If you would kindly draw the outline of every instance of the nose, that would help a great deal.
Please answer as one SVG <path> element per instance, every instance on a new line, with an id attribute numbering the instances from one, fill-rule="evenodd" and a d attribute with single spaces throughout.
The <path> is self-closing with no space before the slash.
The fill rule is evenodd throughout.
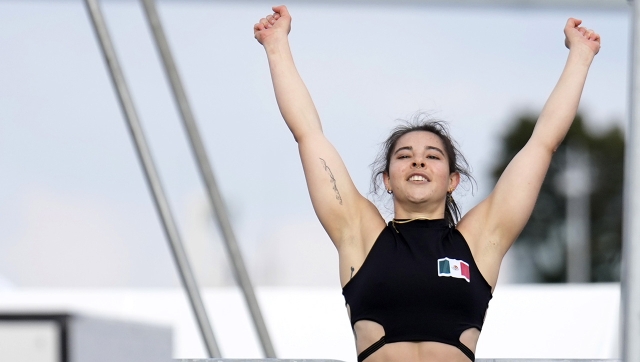
<path id="1" fill-rule="evenodd" d="M 417 168 L 423 168 L 425 167 L 425 163 L 424 162 L 416 163 L 418 162 L 413 162 L 412 165 L 412 167 Z"/>

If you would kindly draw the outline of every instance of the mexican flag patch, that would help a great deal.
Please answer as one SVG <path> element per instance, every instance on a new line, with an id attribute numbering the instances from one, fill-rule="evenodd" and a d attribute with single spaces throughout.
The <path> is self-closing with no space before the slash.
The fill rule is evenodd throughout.
<path id="1" fill-rule="evenodd" d="M 460 278 L 464 279 L 468 282 L 470 282 L 470 277 L 469 264 L 461 260 L 452 259 L 448 258 L 438 259 L 438 276 Z"/>

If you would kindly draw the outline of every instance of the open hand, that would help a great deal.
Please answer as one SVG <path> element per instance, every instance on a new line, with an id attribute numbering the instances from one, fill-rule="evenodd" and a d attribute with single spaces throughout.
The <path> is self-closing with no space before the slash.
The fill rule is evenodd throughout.
<path id="1" fill-rule="evenodd" d="M 263 18 L 259 22 L 254 25 L 254 35 L 259 44 L 266 45 L 265 43 L 279 38 L 285 37 L 289 34 L 291 27 L 291 17 L 285 5 L 272 7 L 274 13 Z"/>
<path id="2" fill-rule="evenodd" d="M 600 51 L 600 35 L 590 29 L 579 26 L 582 22 L 580 19 L 569 18 L 564 29 L 565 37 L 565 44 L 567 48 L 572 49 L 575 47 L 579 47 L 590 50 L 594 56 L 596 54 Z"/>

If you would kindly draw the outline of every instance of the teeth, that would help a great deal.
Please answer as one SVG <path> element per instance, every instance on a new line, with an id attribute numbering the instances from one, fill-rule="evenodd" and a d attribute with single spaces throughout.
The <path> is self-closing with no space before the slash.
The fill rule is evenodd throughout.
<path id="1" fill-rule="evenodd" d="M 408 180 L 413 181 L 424 181 L 425 179 L 425 178 L 419 175 L 414 175 Z"/>

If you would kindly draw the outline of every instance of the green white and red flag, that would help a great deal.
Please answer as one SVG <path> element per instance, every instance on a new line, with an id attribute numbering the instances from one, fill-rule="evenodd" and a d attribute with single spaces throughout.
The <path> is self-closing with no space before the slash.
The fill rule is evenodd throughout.
<path id="1" fill-rule="evenodd" d="M 464 279 L 468 282 L 470 282 L 470 275 L 469 264 L 461 260 L 446 258 L 438 259 L 438 276 L 460 278 Z"/>

